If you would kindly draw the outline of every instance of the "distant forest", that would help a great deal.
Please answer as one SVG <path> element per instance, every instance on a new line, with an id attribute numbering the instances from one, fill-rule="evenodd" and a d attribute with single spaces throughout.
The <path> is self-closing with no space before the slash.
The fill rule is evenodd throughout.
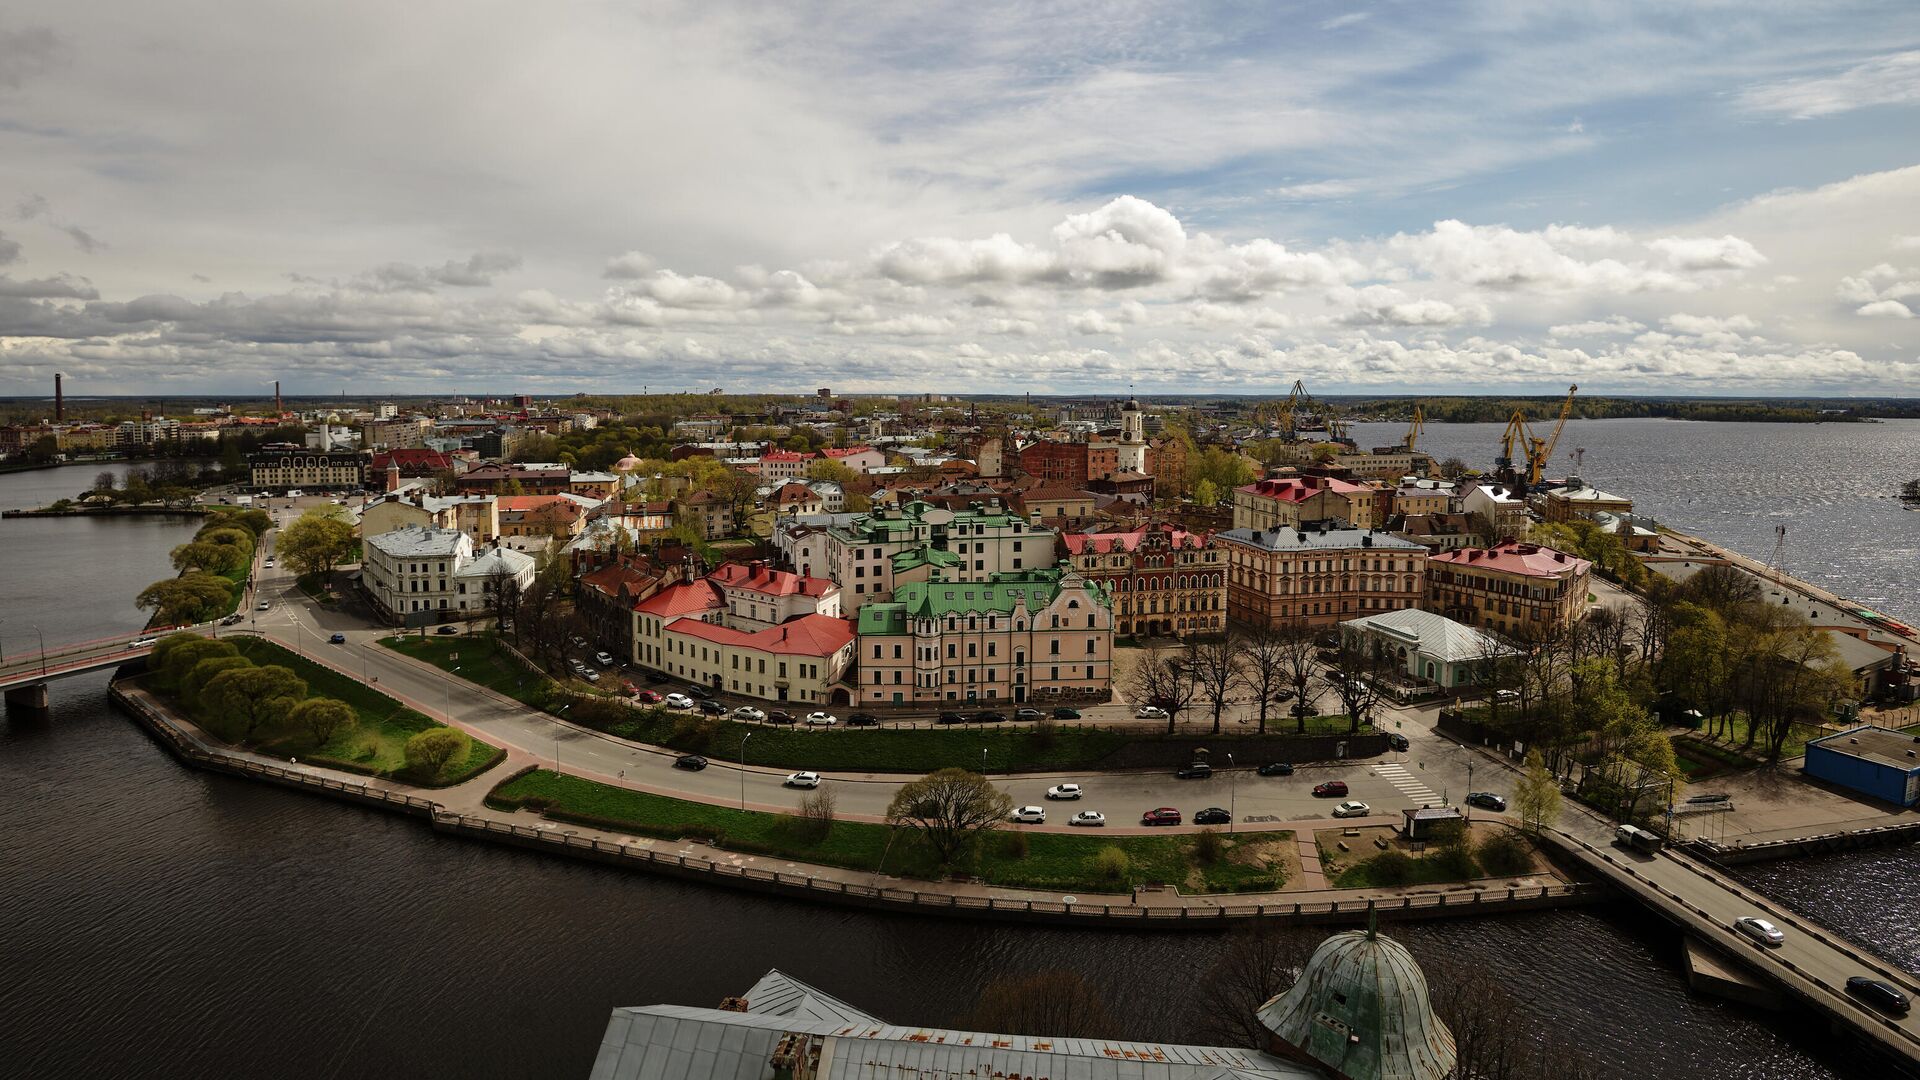
<path id="1" fill-rule="evenodd" d="M 1920 399 L 1740 399 L 1620 398 L 1575 396 L 1571 416 L 1584 419 L 1655 418 L 1729 422 L 1858 422 L 1879 418 L 1920 418 Z M 1409 418 L 1416 401 L 1428 422 L 1466 423 L 1506 421 L 1516 409 L 1524 412 L 1531 422 L 1557 416 L 1564 397 L 1396 397 L 1326 399 L 1348 415 L 1398 420 Z"/>

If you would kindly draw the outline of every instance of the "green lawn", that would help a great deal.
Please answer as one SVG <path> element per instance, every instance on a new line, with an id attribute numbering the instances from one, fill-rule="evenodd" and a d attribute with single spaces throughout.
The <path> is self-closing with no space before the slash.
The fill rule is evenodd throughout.
<path id="1" fill-rule="evenodd" d="M 1381 852 L 1374 850 L 1369 840 L 1365 856 L 1358 852 L 1341 852 L 1323 836 L 1316 836 L 1316 843 L 1323 867 L 1339 867 L 1329 878 L 1329 883 L 1336 888 L 1402 887 L 1461 881 L 1478 875 L 1480 871 L 1476 863 L 1471 874 L 1463 875 L 1430 853 L 1411 856 L 1408 878 L 1400 882 L 1384 882 L 1376 880 L 1373 872 L 1373 861 Z"/>
<path id="2" fill-rule="evenodd" d="M 1794 724 L 1783 745 L 1781 755 L 1782 760 L 1804 755 L 1807 740 L 1829 733 L 1812 725 Z M 1745 714 L 1735 713 L 1725 724 L 1725 737 L 1712 741 L 1736 753 L 1746 739 L 1751 722 Z M 1764 729 L 1755 734 L 1753 747 L 1750 752 L 1757 758 L 1765 758 L 1767 734 Z M 1715 724 L 1710 719 L 1702 726 L 1701 733 L 1703 738 Z"/>
<path id="3" fill-rule="evenodd" d="M 276 664 L 290 668 L 307 683 L 310 697 L 333 697 L 353 707 L 359 720 L 353 728 L 335 735 L 326 745 L 316 747 L 306 733 L 295 730 L 268 729 L 254 747 L 262 752 L 373 775 L 405 779 L 404 742 L 415 733 L 441 725 L 359 681 L 297 655 L 271 642 L 237 635 L 229 639 L 242 655 L 259 665 Z M 496 747 L 478 739 L 470 739 L 469 753 L 463 762 L 450 763 L 433 787 L 459 783 L 488 768 L 505 755 Z"/>
<path id="4" fill-rule="evenodd" d="M 446 635 L 412 633 L 382 637 L 379 643 L 390 649 L 448 671 L 457 669 L 461 677 L 535 708 L 544 708 L 556 683 L 548 676 L 531 672 L 495 648 L 493 632 L 487 631 L 472 634 Z"/>
<path id="5" fill-rule="evenodd" d="M 778 856 L 812 863 L 931 879 L 945 876 L 912 835 L 880 825 L 839 821 L 817 844 L 803 837 L 791 816 L 737 810 L 626 789 L 538 769 L 495 788 L 487 801 L 498 809 L 541 809 L 553 818 L 667 839 L 698 838 L 729 850 Z M 1269 867 L 1261 856 L 1286 852 L 1293 834 L 1272 832 L 1221 837 L 1225 854 L 1208 867 L 1194 860 L 1192 834 L 1124 837 L 1026 832 L 1009 825 L 985 837 L 969 866 L 961 868 L 994 885 L 1066 891 L 1117 892 L 1139 883 L 1176 883 L 1187 891 L 1268 891 L 1285 883 L 1284 865 Z M 1133 869 L 1121 878 L 1107 877 L 1094 867 L 1097 854 L 1110 845 L 1125 851 Z"/>

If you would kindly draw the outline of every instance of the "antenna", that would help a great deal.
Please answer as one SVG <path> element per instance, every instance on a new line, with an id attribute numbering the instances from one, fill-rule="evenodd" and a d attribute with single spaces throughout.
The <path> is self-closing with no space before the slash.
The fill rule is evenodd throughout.
<path id="1" fill-rule="evenodd" d="M 1776 578 L 1781 578 L 1785 574 L 1786 524 L 1775 525 L 1776 542 L 1768 563 L 1768 569 L 1774 572 Z"/>

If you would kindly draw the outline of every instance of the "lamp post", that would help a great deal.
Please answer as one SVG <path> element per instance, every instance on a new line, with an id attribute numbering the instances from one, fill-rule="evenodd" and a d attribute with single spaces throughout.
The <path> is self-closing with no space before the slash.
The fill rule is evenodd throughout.
<path id="1" fill-rule="evenodd" d="M 1230 835 L 1235 831 L 1237 815 L 1237 772 L 1234 768 L 1235 764 L 1233 754 L 1228 751 L 1230 794 L 1229 825 Z"/>
<path id="2" fill-rule="evenodd" d="M 46 650 L 44 634 L 39 626 L 35 624 L 35 629 L 39 640 L 40 650 L 40 673 L 44 675 L 47 669 Z"/>
<path id="3" fill-rule="evenodd" d="M 443 720 L 451 721 L 451 688 L 453 680 L 449 678 L 443 686 Z M 461 668 L 457 665 L 449 670 L 450 676 L 458 673 Z"/>
<path id="4" fill-rule="evenodd" d="M 746 808 L 745 799 L 746 753 L 748 742 L 754 732 L 749 731 L 744 733 L 741 741 L 739 774 L 740 778 L 740 807 L 743 812 Z"/>
<path id="5" fill-rule="evenodd" d="M 555 773 L 561 772 L 560 740 L 560 730 L 556 727 L 554 739 L 554 745 Z M 572 707 L 574 703 L 570 702 L 555 711 L 556 718 L 562 717 L 566 711 Z"/>
<path id="6" fill-rule="evenodd" d="M 1466 817 L 1469 821 L 1471 817 L 1472 804 L 1471 800 L 1473 789 L 1472 785 L 1473 763 L 1470 759 L 1467 768 L 1468 790 L 1467 797 L 1465 801 L 1466 809 Z"/>
<path id="7" fill-rule="evenodd" d="M 989 749 L 983 746 L 981 750 L 982 756 L 982 765 L 981 774 L 984 778 L 987 772 L 987 766 Z"/>

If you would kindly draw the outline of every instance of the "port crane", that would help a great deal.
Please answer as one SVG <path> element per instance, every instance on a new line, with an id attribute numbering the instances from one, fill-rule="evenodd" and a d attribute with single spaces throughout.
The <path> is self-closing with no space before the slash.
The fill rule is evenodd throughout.
<path id="1" fill-rule="evenodd" d="M 1411 421 L 1402 442 L 1403 449 L 1410 453 L 1417 449 L 1417 440 L 1424 432 L 1424 414 L 1420 403 L 1414 405 Z"/>
<path id="2" fill-rule="evenodd" d="M 1525 484 L 1529 490 L 1540 484 L 1545 466 L 1551 458 L 1571 411 L 1577 385 L 1570 386 L 1551 433 L 1545 439 L 1535 436 L 1528 424 L 1524 411 L 1515 409 L 1502 436 L 1501 453 L 1497 461 L 1497 471 L 1503 475 L 1517 475 L 1514 453 L 1517 446 L 1525 456 L 1526 463 Z"/>
<path id="3" fill-rule="evenodd" d="M 1298 441 L 1302 419 L 1309 419 L 1317 422 L 1325 427 L 1330 441 L 1351 445 L 1347 421 L 1339 416 L 1331 406 L 1317 401 L 1306 389 L 1302 380 L 1296 379 L 1286 399 L 1270 401 L 1256 408 L 1253 418 L 1257 424 L 1278 428 L 1284 441 Z"/>

